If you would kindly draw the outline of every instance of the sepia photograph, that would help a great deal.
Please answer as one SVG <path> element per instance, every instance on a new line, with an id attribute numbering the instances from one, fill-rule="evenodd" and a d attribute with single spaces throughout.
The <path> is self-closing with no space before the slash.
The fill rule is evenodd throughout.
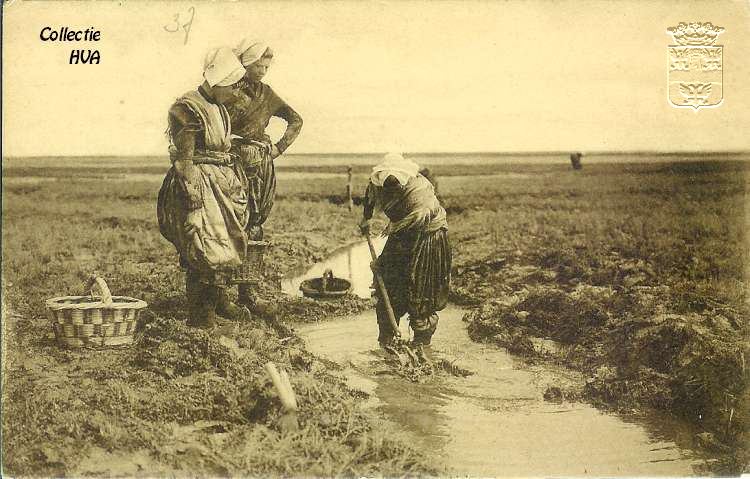
<path id="1" fill-rule="evenodd" d="M 748 0 L 298 0 L 176 1 L 3 0 L 2 5 L 2 282 L 0 474 L 4 477 L 244 478 L 249 477 L 737 477 L 750 474 L 750 8 Z"/>

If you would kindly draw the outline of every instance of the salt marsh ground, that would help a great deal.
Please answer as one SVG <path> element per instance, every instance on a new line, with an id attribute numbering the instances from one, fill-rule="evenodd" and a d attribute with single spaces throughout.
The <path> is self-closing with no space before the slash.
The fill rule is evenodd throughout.
<path id="1" fill-rule="evenodd" d="M 240 355 L 211 335 L 185 326 L 183 277 L 172 246 L 159 235 L 154 206 L 166 159 L 47 159 L 8 159 L 3 165 L 3 468 L 10 475 L 143 474 L 270 475 L 398 475 L 447 473 L 434 452 L 417 449 L 392 425 L 359 406 L 364 397 L 328 374 L 333 366 L 315 357 L 281 325 L 263 319 L 236 327 L 233 339 L 247 353 Z M 473 310 L 464 320 L 475 341 L 491 342 L 528 360 L 553 362 L 580 371 L 586 379 L 577 387 L 560 390 L 559 395 L 635 414 L 645 409 L 678 416 L 696 429 L 696 445 L 713 454 L 708 472 L 734 475 L 748 468 L 748 327 L 747 274 L 749 269 L 747 183 L 750 167 L 748 155 L 618 156 L 584 157 L 583 170 L 573 172 L 565 157 L 433 155 L 414 158 L 437 174 L 439 193 L 447 210 L 454 252 L 453 301 Z M 285 273 L 320 260 L 337 247 L 357 240 L 358 205 L 351 214 L 343 204 L 347 164 L 353 166 L 355 192 L 362 191 L 374 156 L 297 157 L 280 160 L 278 198 L 266 231 L 274 246 L 268 256 L 268 284 L 260 295 L 278 305 L 282 323 L 320 320 L 371 308 L 370 301 L 351 298 L 335 306 L 283 296 L 274 285 Z M 45 298 L 79 293 L 84 280 L 94 273 L 106 278 L 114 293 L 148 301 L 136 344 L 126 349 L 94 351 L 62 350 L 55 345 L 44 309 Z M 300 433 L 284 434 L 278 427 L 279 404 L 261 367 L 271 359 L 288 369 L 300 400 Z M 555 347 L 539 348 L 539 337 Z"/>

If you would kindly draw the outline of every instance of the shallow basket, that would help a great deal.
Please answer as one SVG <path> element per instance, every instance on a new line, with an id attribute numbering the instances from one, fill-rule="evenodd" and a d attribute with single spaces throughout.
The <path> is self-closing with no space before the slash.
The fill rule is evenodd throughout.
<path id="1" fill-rule="evenodd" d="M 330 269 L 324 272 L 322 277 L 309 279 L 302 281 L 299 288 L 305 297 L 320 299 L 327 299 L 338 298 L 348 295 L 352 288 L 352 283 L 347 279 L 334 277 Z"/>
<path id="2" fill-rule="evenodd" d="M 97 277 L 90 280 L 86 289 L 92 293 L 88 296 L 67 296 L 48 299 L 45 304 L 58 344 L 67 347 L 105 346 L 127 345 L 132 343 L 140 310 L 147 308 L 147 303 L 135 298 L 112 295 L 104 279 Z M 98 286 L 100 295 L 94 295 L 94 286 Z"/>
<path id="3" fill-rule="evenodd" d="M 231 281 L 236 284 L 255 284 L 259 283 L 264 274 L 264 254 L 269 245 L 267 241 L 255 241 L 249 240 L 248 243 L 244 261 L 235 271 Z"/>

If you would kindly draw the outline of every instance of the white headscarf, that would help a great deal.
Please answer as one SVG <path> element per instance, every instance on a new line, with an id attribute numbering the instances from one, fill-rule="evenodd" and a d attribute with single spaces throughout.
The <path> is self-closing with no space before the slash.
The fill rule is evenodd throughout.
<path id="1" fill-rule="evenodd" d="M 204 61 L 204 77 L 211 87 L 216 86 L 228 86 L 236 83 L 243 78 L 245 71 L 242 65 L 229 47 L 221 47 L 210 50 L 207 54 Z"/>
<path id="2" fill-rule="evenodd" d="M 242 65 L 246 67 L 259 60 L 269 47 L 265 43 L 247 38 L 244 38 L 234 50 L 234 52 L 240 60 Z"/>
<path id="3" fill-rule="evenodd" d="M 377 186 L 382 186 L 387 177 L 392 175 L 397 179 L 402 186 L 406 185 L 410 178 L 416 177 L 419 172 L 419 165 L 405 158 L 400 153 L 389 153 L 384 156 L 383 161 L 372 169 L 372 173 L 370 178 L 370 182 Z"/>

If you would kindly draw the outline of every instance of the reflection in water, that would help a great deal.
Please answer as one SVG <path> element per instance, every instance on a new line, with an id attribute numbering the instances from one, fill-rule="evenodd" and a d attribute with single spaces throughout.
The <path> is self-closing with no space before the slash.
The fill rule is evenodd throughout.
<path id="1" fill-rule="evenodd" d="M 453 361 L 476 374 L 466 378 L 440 375 L 421 384 L 415 384 L 393 374 L 377 346 L 377 328 L 374 311 L 368 311 L 357 316 L 313 325 L 300 325 L 297 329 L 311 352 L 345 366 L 342 375 L 349 385 L 371 394 L 369 406 L 377 409 L 413 438 L 414 443 L 444 459 L 452 473 L 471 476 L 618 475 L 671 475 L 684 476 L 694 474 L 693 466 L 699 462 L 690 451 L 679 448 L 672 440 L 681 428 L 680 424 L 664 418 L 634 421 L 603 413 L 587 404 L 545 402 L 542 395 L 548 386 L 565 384 L 575 374 L 545 366 L 530 366 L 517 360 L 503 349 L 471 341 L 462 320 L 464 310 L 450 306 L 440 313 L 440 321 L 429 355 Z M 372 276 L 369 270 L 370 252 L 364 242 L 334 253 L 330 259 L 284 282 L 284 291 L 298 295 L 298 286 L 303 279 L 320 276 L 325 269 L 332 268 L 336 275 L 352 280 L 357 294 L 368 297 Z M 383 238 L 376 247 L 382 250 Z"/>
<path id="2" fill-rule="evenodd" d="M 461 319 L 465 311 L 450 306 L 440 314 L 440 322 L 430 354 L 457 362 L 462 367 L 475 372 L 473 376 L 462 378 L 443 375 L 421 384 L 416 384 L 392 374 L 376 346 L 377 330 L 374 312 L 370 311 L 356 317 L 313 325 L 302 325 L 297 329 L 310 351 L 345 366 L 342 375 L 352 387 L 357 387 L 373 395 L 372 405 L 413 437 L 414 442 L 427 450 L 437 451 L 454 473 L 474 476 L 611 475 L 692 475 L 696 459 L 669 440 L 657 439 L 650 432 L 653 424 L 641 422 L 627 422 L 616 416 L 603 413 L 589 405 L 576 403 L 552 403 L 542 400 L 546 387 L 565 381 L 564 372 L 541 366 L 530 366 L 520 363 L 502 349 L 472 342 Z M 670 428 L 670 421 L 661 419 L 659 426 L 661 433 Z"/>
<path id="3" fill-rule="evenodd" d="M 289 275 L 289 279 L 282 280 L 281 287 L 284 292 L 291 295 L 302 295 L 299 286 L 303 280 L 320 277 L 326 269 L 331 269 L 335 277 L 347 279 L 352 282 L 352 293 L 363 298 L 371 298 L 372 273 L 369 266 L 371 259 L 369 248 L 366 241 L 361 241 L 353 245 L 341 248 L 332 253 L 326 261 L 317 264 L 308 269 L 297 271 Z M 380 254 L 387 238 L 378 236 L 372 238 L 377 253 Z"/>

